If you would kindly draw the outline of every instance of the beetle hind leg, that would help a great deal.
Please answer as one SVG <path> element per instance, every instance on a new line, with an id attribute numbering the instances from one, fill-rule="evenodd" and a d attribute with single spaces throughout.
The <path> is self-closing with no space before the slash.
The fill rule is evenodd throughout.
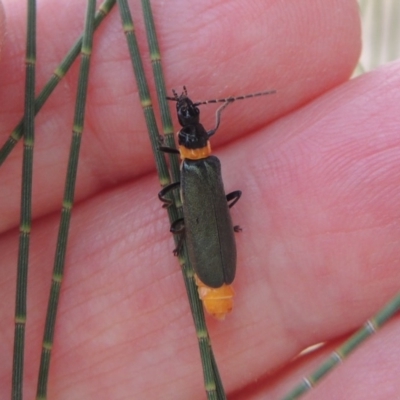
<path id="1" fill-rule="evenodd" d="M 226 199 L 228 203 L 228 206 L 229 208 L 233 207 L 240 198 L 242 194 L 243 193 L 239 190 L 235 191 L 234 191 L 226 195 Z M 233 201 L 230 203 L 229 203 L 232 199 Z"/>
<path id="2" fill-rule="evenodd" d="M 240 199 L 242 192 L 239 190 L 237 190 L 226 195 L 226 199 L 228 203 L 228 207 L 230 208 Z M 233 228 L 234 232 L 236 232 L 237 233 L 242 231 L 242 229 L 239 225 L 235 225 Z M 232 201 L 231 202 L 231 203 L 228 202 Z"/>

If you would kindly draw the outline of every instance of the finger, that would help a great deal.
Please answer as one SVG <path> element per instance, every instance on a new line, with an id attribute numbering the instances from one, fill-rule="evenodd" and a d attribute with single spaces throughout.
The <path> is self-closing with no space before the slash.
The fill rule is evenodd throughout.
<path id="1" fill-rule="evenodd" d="M 348 78 L 357 60 L 360 44 L 358 13 L 356 3 L 344 1 L 327 1 L 317 7 L 313 1 L 287 3 L 283 6 L 277 3 L 254 2 L 251 8 L 236 2 L 223 2 L 218 6 L 209 7 L 204 1 L 192 8 L 181 7 L 176 3 L 167 6 L 153 5 L 167 83 L 172 88 L 186 84 L 195 98 L 226 96 L 276 88 L 279 94 L 243 106 L 246 110 L 243 114 L 228 109 L 224 131 L 215 143 L 231 140 L 299 106 Z M 113 10 L 96 34 L 94 46 L 84 133 L 81 150 L 76 196 L 80 200 L 106 188 L 138 177 L 154 168 L 144 122 L 124 36 L 120 27 L 120 20 L 117 10 Z M 68 75 L 36 119 L 37 136 L 35 146 L 34 217 L 59 209 L 69 148 L 78 70 L 76 65 Z M 38 40 L 37 85 L 41 88 L 67 50 L 82 31 L 85 4 L 76 0 L 60 5 L 45 1 L 38 13 Z M 5 44 L 1 100 L 5 106 L 1 117 L 4 121 L 3 142 L 22 114 L 24 71 L 24 11 L 14 6 L 16 2 L 8 1 L 6 5 L 9 18 L 9 39 Z M 18 202 L 14 200 L 19 194 L 21 148 L 3 165 L 0 174 L 7 196 L 1 203 L 4 208 L 3 230 L 16 225 L 19 219 Z M 141 13 L 135 2 L 132 7 L 135 18 L 140 47 L 145 58 L 147 53 Z M 213 112 L 204 112 L 206 126 L 213 126 Z M 340 47 L 340 58 L 331 51 Z M 147 61 L 145 68 L 149 77 L 151 67 Z M 219 22 L 204 24 L 204 20 Z M 338 16 L 342 13 L 346 15 L 345 19 Z"/>

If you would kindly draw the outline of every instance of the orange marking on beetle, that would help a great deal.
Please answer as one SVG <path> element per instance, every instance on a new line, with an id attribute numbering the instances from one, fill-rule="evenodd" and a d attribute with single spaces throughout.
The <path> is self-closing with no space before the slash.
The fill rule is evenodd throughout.
<path id="1" fill-rule="evenodd" d="M 225 318 L 226 315 L 232 311 L 233 307 L 233 298 L 235 294 L 232 286 L 224 284 L 218 288 L 212 288 L 205 285 L 195 274 L 195 281 L 198 288 L 199 297 L 202 301 L 204 307 L 209 314 L 216 318 L 221 320 Z"/>
<path id="2" fill-rule="evenodd" d="M 196 160 L 206 158 L 210 156 L 211 154 L 211 146 L 209 141 L 206 146 L 201 148 L 195 149 L 186 148 L 185 146 L 179 146 L 179 150 L 181 159 L 185 159 Z"/>

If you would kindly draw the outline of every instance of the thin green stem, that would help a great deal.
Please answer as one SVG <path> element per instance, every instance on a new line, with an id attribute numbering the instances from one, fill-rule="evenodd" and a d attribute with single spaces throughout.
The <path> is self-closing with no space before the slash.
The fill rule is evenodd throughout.
<path id="1" fill-rule="evenodd" d="M 19 249 L 17 273 L 15 319 L 14 348 L 12 380 L 12 400 L 22 400 L 23 396 L 23 373 L 25 342 L 25 330 L 27 314 L 27 284 L 29 257 L 30 235 L 31 228 L 32 188 L 33 155 L 34 141 L 34 118 L 35 82 L 36 46 L 36 4 L 35 0 L 28 0 L 26 60 L 25 102 L 24 131 L 24 143 L 22 177 L 20 227 Z"/>
<path id="2" fill-rule="evenodd" d="M 367 339 L 374 334 L 400 310 L 400 292 L 390 301 L 374 316 L 370 319 L 344 343 L 333 352 L 328 359 L 324 362 L 311 374 L 307 377 L 303 378 L 301 382 L 288 394 L 281 400 L 292 400 L 297 399 L 314 387 L 318 382 L 335 368 Z"/>
<path id="3" fill-rule="evenodd" d="M 46 319 L 39 374 L 37 390 L 37 399 L 43 400 L 47 398 L 47 386 L 53 342 L 57 310 L 64 270 L 65 258 L 69 228 L 74 198 L 75 184 L 76 180 L 80 147 L 83 130 L 89 73 L 90 61 L 91 56 L 95 16 L 95 0 L 88 0 L 84 32 L 81 50 L 81 61 L 73 127 L 73 131 L 67 173 L 60 224 L 59 228 L 55 259 L 50 293 Z"/>
<path id="4" fill-rule="evenodd" d="M 199 299 L 196 285 L 194 279 L 194 273 L 187 256 L 186 246 L 183 246 L 182 255 L 179 259 L 195 325 L 202 360 L 205 388 L 208 399 L 224 399 L 225 395 L 222 384 L 211 348 L 210 341 L 205 321 L 202 303 Z M 128 45 L 139 90 L 139 94 L 143 107 L 160 181 L 161 187 L 170 183 L 169 174 L 166 168 L 164 156 L 158 149 L 160 145 L 159 134 L 155 122 L 153 110 L 136 40 L 132 18 L 126 0 L 118 0 L 124 29 L 126 34 Z M 165 85 L 161 65 L 161 57 L 155 31 L 154 23 L 149 2 L 143 1 L 142 3 L 153 69 L 161 112 L 163 130 L 165 134 L 165 144 L 171 147 L 175 147 L 173 132 L 172 121 L 167 103 Z M 179 181 L 179 165 L 177 156 L 172 156 L 171 161 L 171 168 L 174 181 Z M 178 195 L 174 206 L 168 208 L 168 212 L 171 223 L 181 216 L 175 205 L 180 203 Z M 177 237 L 175 237 L 175 243 L 177 243 Z"/>
<path id="5" fill-rule="evenodd" d="M 185 245 L 181 263 L 185 284 L 194 322 L 198 340 L 203 370 L 204 379 L 204 383 L 208 398 L 215 398 L 222 400 L 226 398 L 221 378 L 212 348 L 210 339 L 205 320 L 203 307 L 198 295 L 197 286 L 194 279 L 194 272 L 189 262 Z M 146 28 L 147 38 L 152 66 L 154 79 L 156 84 L 157 96 L 160 109 L 165 143 L 168 147 L 175 148 L 174 132 L 168 103 L 166 99 L 167 95 L 165 81 L 162 69 L 161 54 L 158 43 L 153 16 L 149 0 L 142 0 L 142 6 Z M 179 158 L 174 154 L 170 154 L 170 166 L 172 179 L 175 183 L 180 180 Z M 178 218 L 182 218 L 182 213 L 180 197 L 178 194 L 174 199 L 177 210 Z M 170 223 L 176 220 L 170 215 Z"/>
<path id="6" fill-rule="evenodd" d="M 155 155 L 158 174 L 162 185 L 168 184 L 170 181 L 168 169 L 163 154 L 158 149 L 160 145 L 160 138 L 152 106 L 152 102 L 150 96 L 148 87 L 144 73 L 141 57 L 134 32 L 133 24 L 127 1 L 118 1 L 124 32 L 126 36 L 133 67 L 138 87 L 139 95 L 145 118 L 153 151 Z"/>
<path id="7" fill-rule="evenodd" d="M 57 68 L 54 70 L 53 74 L 36 99 L 34 109 L 35 116 L 38 113 L 51 94 L 58 84 L 68 71 L 79 54 L 82 46 L 82 35 L 75 43 Z M 22 136 L 23 130 L 23 120 L 21 120 L 11 133 L 8 139 L 0 150 L 0 167 L 11 152 Z M 95 29 L 99 26 L 104 19 L 109 13 L 116 2 L 116 0 L 105 0 L 99 8 L 95 18 Z"/>
<path id="8" fill-rule="evenodd" d="M 150 51 L 150 55 L 157 94 L 158 103 L 160 108 L 162 125 L 165 144 L 167 147 L 176 148 L 172 120 L 169 109 L 168 101 L 166 99 L 167 95 L 165 82 L 162 69 L 161 58 L 161 54 L 159 48 L 151 6 L 149 0 L 142 0 L 142 6 L 146 28 L 147 39 Z M 179 181 L 180 177 L 179 158 L 174 154 L 170 154 L 169 156 L 172 181 Z"/>
<path id="9" fill-rule="evenodd" d="M 205 320 L 203 306 L 199 298 L 198 292 L 194 277 L 194 271 L 188 260 L 186 248 L 185 248 L 182 255 L 179 259 L 183 274 L 185 286 L 188 296 L 192 314 L 194 320 L 202 364 L 205 390 L 207 395 L 207 399 L 216 399 L 214 400 L 226 399 L 226 397 L 212 350 L 209 336 Z"/>

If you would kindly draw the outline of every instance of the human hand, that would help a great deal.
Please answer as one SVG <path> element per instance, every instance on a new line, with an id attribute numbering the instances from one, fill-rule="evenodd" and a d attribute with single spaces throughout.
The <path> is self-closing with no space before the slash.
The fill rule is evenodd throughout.
<path id="1" fill-rule="evenodd" d="M 347 82 L 359 56 L 360 36 L 356 2 L 327 0 L 320 4 L 313 2 L 224 2 L 209 8 L 207 3 L 152 3 L 168 87 L 178 90 L 185 84 L 193 101 L 232 96 L 276 88 L 276 95 L 233 104 L 223 113 L 221 125 L 211 144 L 221 160 L 226 191 L 241 189 L 244 196 L 232 210 L 232 219 L 244 229 L 237 237 L 238 257 L 235 309 L 222 323 L 208 318 L 210 336 L 229 399 L 278 399 L 303 376 L 311 372 L 327 354 L 394 295 L 400 284 L 398 263 L 399 175 L 399 64 L 394 64 Z M 204 398 L 201 367 L 195 333 L 177 260 L 172 255 L 173 244 L 166 215 L 157 198 L 159 186 L 118 10 L 114 9 L 95 35 L 88 101 L 74 207 L 50 373 L 49 398 L 112 398 L 189 399 Z M 36 119 L 34 187 L 34 211 L 29 279 L 25 398 L 34 396 L 71 132 L 78 68 L 75 64 Z M 398 322 L 393 320 L 305 398 L 310 399 L 388 399 L 398 392 Z M 0 280 L 2 333 L 1 393 L 10 393 L 15 282 L 18 241 L 20 168 L 22 149 L 20 144 L 0 169 L 1 189 L 1 266 Z M 66 3 L 43 2 L 38 9 L 38 38 L 37 87 L 41 88 L 82 29 L 85 3 L 73 0 Z M 1 70 L 2 144 L 22 115 L 24 78 L 24 11 L 12 0 L 5 2 L 8 35 L 3 48 Z M 148 59 L 139 6 L 131 3 L 142 53 Z M 303 348 L 318 342 L 327 342 L 327 346 L 297 362 L 291 361 Z M 207 128 L 214 125 L 214 109 L 202 107 L 202 121 Z"/>

